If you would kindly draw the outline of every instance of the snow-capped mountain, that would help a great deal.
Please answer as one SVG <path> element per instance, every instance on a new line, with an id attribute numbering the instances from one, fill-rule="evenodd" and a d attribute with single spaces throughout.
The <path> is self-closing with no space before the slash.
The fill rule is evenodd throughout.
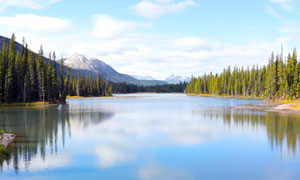
<path id="1" fill-rule="evenodd" d="M 152 77 L 153 76 L 145 75 L 130 75 L 133 77 L 139 80 L 157 80 Z"/>
<path id="2" fill-rule="evenodd" d="M 172 75 L 167 78 L 166 78 L 165 82 L 166 80 L 168 84 L 176 84 L 186 82 L 190 82 L 191 80 L 191 78 L 187 77 L 185 77 L 177 75 L 172 74 Z"/>
<path id="3" fill-rule="evenodd" d="M 77 69 L 88 70 L 92 71 L 97 72 L 102 69 L 112 69 L 112 67 L 111 67 L 100 60 L 99 60 L 95 58 L 91 58 L 86 55 L 82 55 L 77 53 L 75 53 L 64 61 L 65 65 L 69 66 L 72 68 Z"/>
<path id="4" fill-rule="evenodd" d="M 96 58 L 89 57 L 81 54 L 75 53 L 64 61 L 65 65 L 77 70 L 85 74 L 89 74 L 91 73 L 95 76 L 96 76 L 98 72 L 99 72 L 104 79 L 108 79 L 113 82 L 125 82 L 129 84 L 144 85 L 149 85 L 166 84 L 166 82 L 164 81 L 152 80 L 139 80 L 133 77 L 126 74 L 122 74 L 113 69 L 111 66 Z"/>

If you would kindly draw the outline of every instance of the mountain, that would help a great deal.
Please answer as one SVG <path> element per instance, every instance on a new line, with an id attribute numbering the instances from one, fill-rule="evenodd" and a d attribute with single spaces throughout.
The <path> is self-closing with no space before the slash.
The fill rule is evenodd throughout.
<path id="1" fill-rule="evenodd" d="M 172 75 L 167 78 L 166 78 L 165 82 L 166 80 L 168 84 L 176 84 L 186 82 L 190 82 L 191 80 L 191 78 L 187 77 L 180 76 L 178 75 L 173 75 L 175 74 Z"/>
<path id="2" fill-rule="evenodd" d="M 0 47 L 1 51 L 2 49 L 4 42 L 8 44 L 9 46 L 10 39 L 6 37 L 2 36 L 0 36 Z M 16 42 L 16 43 L 15 47 L 17 51 L 20 51 L 22 46 L 20 43 Z"/>
<path id="3" fill-rule="evenodd" d="M 97 72 L 99 71 L 101 75 L 105 80 L 108 79 L 113 82 L 125 82 L 129 84 L 142 85 L 146 86 L 155 85 L 161 85 L 166 84 L 168 83 L 164 81 L 152 80 L 139 80 L 135 78 L 125 74 L 122 74 L 116 71 L 110 66 L 99 60 L 95 58 L 88 58 L 87 56 L 76 54 L 74 54 L 74 55 L 65 60 L 65 64 L 64 68 L 65 74 L 67 70 L 67 66 L 71 66 L 71 76 L 76 77 L 77 77 L 79 73 L 81 73 L 85 75 L 89 75 L 91 74 L 95 76 L 96 77 L 97 76 Z M 9 46 L 9 43 L 10 39 L 6 37 L 2 36 L 0 36 L 0 47 L 1 49 L 5 41 Z M 21 50 L 22 46 L 20 43 L 16 42 L 15 45 L 17 51 Z M 60 72 L 60 60 L 58 60 L 57 63 L 57 68 L 58 74 L 62 74 Z M 44 57 L 44 61 L 48 62 L 49 60 L 48 58 Z M 35 56 L 38 53 L 34 53 Z"/>
<path id="4" fill-rule="evenodd" d="M 139 80 L 133 77 L 126 74 L 122 74 L 113 69 L 111 66 L 98 59 L 94 58 L 91 58 L 85 55 L 75 53 L 64 61 L 65 65 L 70 67 L 74 70 L 78 71 L 85 74 L 90 73 L 92 73 L 95 77 L 99 71 L 102 77 L 106 80 L 108 79 L 113 82 L 125 82 L 129 84 L 144 85 L 144 86 L 155 85 L 159 84 L 160 85 L 166 84 L 166 82 L 164 81 L 152 80 Z"/>
<path id="5" fill-rule="evenodd" d="M 130 75 L 133 77 L 139 80 L 157 80 L 152 77 L 153 76 L 145 75 Z"/>
<path id="6" fill-rule="evenodd" d="M 3 44 L 6 43 L 8 47 L 9 45 L 10 39 L 6 37 L 2 36 L 0 36 L 0 47 L 2 51 Z M 15 45 L 16 52 L 17 51 L 21 51 L 22 47 L 22 45 L 18 42 L 16 40 Z M 60 71 L 60 65 L 58 61 L 57 66 L 56 68 L 59 75 L 61 74 Z M 49 61 L 49 58 L 44 57 L 43 59 L 44 59 L 46 63 Z M 79 74 L 77 72 L 71 72 L 71 75 Z M 33 53 L 33 55 L 37 56 L 39 55 L 31 50 Z M 64 69 L 66 73 L 67 71 L 67 67 L 65 65 Z"/>

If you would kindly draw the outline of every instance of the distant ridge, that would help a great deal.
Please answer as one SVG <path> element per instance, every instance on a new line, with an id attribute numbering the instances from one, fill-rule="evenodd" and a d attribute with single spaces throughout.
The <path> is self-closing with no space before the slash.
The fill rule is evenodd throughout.
<path id="1" fill-rule="evenodd" d="M 123 83 L 139 85 L 147 86 L 168 84 L 167 83 L 166 81 L 152 80 L 139 80 L 133 77 L 126 74 L 122 74 L 113 69 L 110 65 L 108 65 L 102 61 L 95 58 L 90 58 L 84 55 L 82 55 L 75 53 L 70 57 L 64 60 L 65 66 L 64 68 L 66 73 L 66 71 L 68 66 L 71 67 L 71 76 L 76 77 L 77 77 L 79 73 L 83 74 L 84 75 L 89 75 L 91 74 L 96 77 L 98 72 L 100 72 L 101 76 L 106 80 L 108 79 L 112 82 Z M 5 41 L 8 45 L 10 40 L 10 39 L 6 37 L 2 36 L 0 36 L 0 47 L 1 49 Z M 16 42 L 15 46 L 17 51 L 20 51 L 22 46 L 20 43 Z M 60 73 L 60 61 L 61 60 L 57 59 L 57 69 L 59 75 Z M 43 58 L 47 62 L 50 60 L 46 57 Z M 37 52 L 33 54 L 37 55 Z"/>
<path id="2" fill-rule="evenodd" d="M 172 74 L 172 75 L 167 78 L 166 78 L 165 82 L 166 80 L 168 84 L 177 84 L 187 82 L 188 84 L 191 80 L 191 78 L 189 77 L 185 77 L 177 75 Z"/>
<path id="3" fill-rule="evenodd" d="M 106 80 L 108 79 L 113 82 L 117 82 L 120 83 L 122 82 L 130 84 L 149 86 L 150 85 L 160 85 L 167 84 L 167 82 L 165 81 L 153 80 L 139 80 L 133 77 L 126 74 L 122 74 L 118 72 L 109 65 L 100 60 L 95 58 L 91 58 L 85 55 L 84 55 L 76 53 L 71 56 L 64 61 L 65 65 L 70 67 L 75 70 L 84 73 L 92 73 L 95 77 L 99 71 L 102 77 Z"/>

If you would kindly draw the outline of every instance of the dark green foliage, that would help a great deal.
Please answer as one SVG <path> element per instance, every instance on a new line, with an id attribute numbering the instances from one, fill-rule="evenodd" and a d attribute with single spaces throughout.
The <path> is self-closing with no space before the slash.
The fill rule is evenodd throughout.
<path id="1" fill-rule="evenodd" d="M 172 84 L 159 85 L 151 86 L 138 86 L 133 84 L 121 83 L 112 83 L 112 92 L 115 93 L 129 93 L 146 92 L 165 93 L 170 93 L 174 92 L 179 93 L 183 93 L 185 89 L 187 84 L 186 83 Z"/>
<path id="2" fill-rule="evenodd" d="M 184 92 L 186 85 L 185 83 L 176 84 L 176 85 L 171 84 L 151 86 L 140 86 L 124 83 L 112 83 L 103 79 L 99 72 L 96 79 L 92 75 L 86 76 L 82 74 L 78 74 L 77 78 L 71 76 L 70 68 L 66 69 L 62 58 L 60 62 L 60 73 L 58 73 L 55 53 L 49 55 L 48 59 L 44 58 L 44 53 L 42 47 L 40 49 L 38 55 L 28 49 L 27 45 L 23 39 L 22 47 L 17 50 L 15 48 L 15 37 L 13 36 L 9 43 L 4 43 L 2 49 L 0 52 L 0 103 L 23 102 L 43 101 L 52 102 L 65 102 L 67 96 L 110 96 L 114 93 L 156 92 Z M 214 80 L 213 87 L 222 87 L 221 92 L 231 92 L 236 91 L 225 83 L 220 84 L 218 80 Z M 226 70 L 226 77 L 221 76 L 217 79 L 222 79 L 226 82 L 233 84 L 238 82 L 230 81 L 231 75 L 230 68 Z M 206 89 L 207 84 L 203 82 L 196 85 L 195 90 L 203 88 Z M 214 93 L 219 93 L 219 90 L 214 90 Z"/>
<path id="3" fill-rule="evenodd" d="M 70 76 L 71 68 L 67 68 L 67 72 L 65 76 L 65 68 L 63 64 L 63 59 L 61 60 L 60 67 L 60 76 L 58 76 L 55 53 L 49 55 L 49 59 L 44 58 L 42 46 L 40 49 L 38 55 L 29 50 L 24 39 L 23 41 L 22 48 L 18 50 L 15 47 L 15 37 L 13 34 L 8 45 L 5 41 L 0 52 L 0 103 L 25 102 L 41 101 L 54 102 L 60 101 L 65 102 L 67 95 L 96 96 L 104 96 L 112 94 L 112 88 L 109 82 L 105 84 L 99 73 L 97 80 L 94 80 L 92 76 L 90 78 L 81 76 L 74 78 Z"/>
<path id="4" fill-rule="evenodd" d="M 0 145 L 0 162 L 6 159 L 8 159 L 8 158 L 10 155 L 10 150 L 11 149 L 7 148 L 1 144 Z"/>
<path id="5" fill-rule="evenodd" d="M 300 64 L 297 60 L 297 53 L 295 48 L 292 56 L 289 54 L 286 61 L 284 63 L 282 55 L 278 55 L 275 57 L 273 53 L 271 54 L 268 65 L 260 67 L 254 66 L 250 69 L 249 67 L 243 68 L 234 67 L 232 72 L 229 67 L 220 74 L 215 74 L 210 73 L 209 75 L 204 74 L 203 76 L 197 78 L 193 77 L 191 81 L 187 86 L 186 91 L 187 93 L 204 94 L 220 95 L 237 96 L 243 96 L 262 97 L 274 100 L 280 98 L 299 98 L 300 94 Z"/>
<path id="6" fill-rule="evenodd" d="M 78 74 L 78 78 L 75 78 L 69 77 L 69 79 L 66 77 L 66 86 L 68 86 L 67 91 L 68 91 L 68 95 L 73 96 L 111 96 L 112 94 L 112 87 L 110 82 L 108 80 L 105 84 L 104 81 L 99 72 L 96 81 L 92 75 L 88 77 L 87 77 L 81 74 Z"/>

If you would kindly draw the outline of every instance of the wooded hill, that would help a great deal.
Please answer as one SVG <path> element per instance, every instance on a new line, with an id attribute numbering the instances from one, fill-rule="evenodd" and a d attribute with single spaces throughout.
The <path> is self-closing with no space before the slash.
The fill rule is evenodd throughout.
<path id="1" fill-rule="evenodd" d="M 23 102 L 44 101 L 51 102 L 64 102 L 68 94 L 74 93 L 79 96 L 107 96 L 112 94 L 112 88 L 108 80 L 106 84 L 99 74 L 96 79 L 78 74 L 78 78 L 70 77 L 70 69 L 69 67 L 66 74 L 62 58 L 59 66 L 60 70 L 57 69 L 56 58 L 55 52 L 50 54 L 48 60 L 45 59 L 42 47 L 40 49 L 38 54 L 36 54 L 30 50 L 24 40 L 20 48 L 16 48 L 15 36 L 13 34 L 9 42 L 3 42 L 2 49 L 0 52 L 0 103 Z"/>
<path id="2" fill-rule="evenodd" d="M 186 91 L 188 93 L 217 95 L 240 96 L 244 96 L 261 97 L 274 100 L 288 98 L 290 99 L 299 98 L 300 94 L 300 64 L 297 59 L 297 53 L 295 48 L 293 53 L 288 55 L 287 59 L 283 59 L 283 55 L 278 54 L 275 58 L 274 53 L 272 53 L 266 66 L 262 66 L 254 65 L 250 68 L 236 67 L 224 69 L 222 73 L 211 74 L 205 74 L 197 78 L 193 77 L 191 81 L 187 86 Z"/>

